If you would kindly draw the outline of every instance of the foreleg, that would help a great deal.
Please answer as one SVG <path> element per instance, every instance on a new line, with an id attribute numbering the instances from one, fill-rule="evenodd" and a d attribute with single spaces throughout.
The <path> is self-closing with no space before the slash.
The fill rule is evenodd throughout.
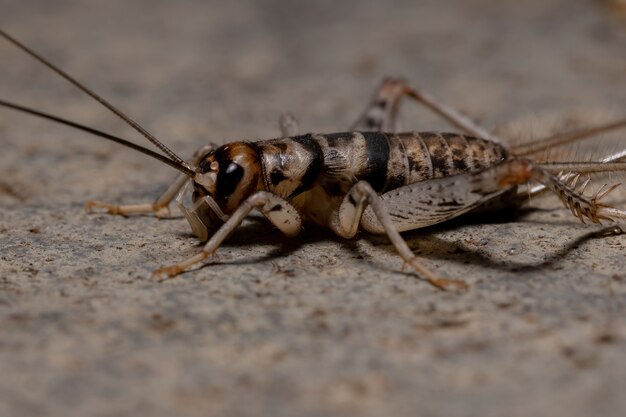
<path id="1" fill-rule="evenodd" d="M 180 174 L 173 183 L 169 186 L 167 190 L 152 203 L 133 204 L 117 205 L 95 200 L 88 200 L 85 204 L 85 211 L 92 212 L 94 208 L 105 209 L 108 214 L 127 216 L 135 214 L 155 213 L 157 217 L 161 217 L 171 214 L 169 206 L 172 201 L 187 182 L 191 180 L 184 174 Z"/>
<path id="2" fill-rule="evenodd" d="M 296 209 L 285 200 L 275 195 L 265 191 L 259 191 L 246 199 L 235 211 L 221 227 L 212 235 L 200 253 L 172 266 L 159 268 L 154 273 L 154 275 L 172 277 L 181 273 L 193 266 L 200 263 L 209 257 L 213 255 L 223 242 L 243 221 L 253 209 L 257 209 L 275 226 L 285 235 L 291 237 L 297 235 L 301 228 L 301 221 L 300 216 Z"/>
<path id="3" fill-rule="evenodd" d="M 173 199 L 178 195 L 180 191 L 190 179 L 186 174 L 180 174 L 167 190 L 152 203 L 133 204 L 117 205 L 95 200 L 86 201 L 85 208 L 87 212 L 91 212 L 95 208 L 104 209 L 109 214 L 126 216 L 136 214 L 142 214 L 155 213 L 157 217 L 161 217 L 166 214 L 171 214 L 169 206 Z M 187 163 L 193 168 L 197 167 L 201 159 L 209 153 L 216 145 L 208 145 L 195 152 L 192 159 Z"/>

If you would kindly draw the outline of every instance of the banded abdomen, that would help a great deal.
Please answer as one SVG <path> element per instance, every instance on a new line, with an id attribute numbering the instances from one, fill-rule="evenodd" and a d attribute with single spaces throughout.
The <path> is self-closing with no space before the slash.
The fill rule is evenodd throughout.
<path id="1" fill-rule="evenodd" d="M 424 132 L 398 133 L 365 132 L 347 132 L 328 134 L 309 134 L 288 138 L 257 142 L 263 168 L 264 188 L 287 199 L 291 199 L 320 185 L 329 197 L 343 196 L 353 184 L 360 180 L 368 181 L 377 192 L 383 193 L 411 183 L 485 169 L 505 159 L 507 155 L 506 149 L 500 144 L 479 138 L 459 134 Z"/>

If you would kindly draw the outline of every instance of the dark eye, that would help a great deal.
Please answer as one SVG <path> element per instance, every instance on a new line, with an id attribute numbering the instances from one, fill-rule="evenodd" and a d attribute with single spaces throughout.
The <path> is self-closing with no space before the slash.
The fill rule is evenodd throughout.
<path id="1" fill-rule="evenodd" d="M 224 197 L 231 195 L 235 190 L 242 177 L 244 172 L 242 167 L 235 163 L 229 162 L 225 169 L 220 169 L 217 179 L 216 190 L 216 195 Z"/>

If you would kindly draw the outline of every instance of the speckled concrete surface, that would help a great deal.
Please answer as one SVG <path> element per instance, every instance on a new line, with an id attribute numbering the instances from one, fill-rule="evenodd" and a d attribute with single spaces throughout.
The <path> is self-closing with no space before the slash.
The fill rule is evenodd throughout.
<path id="1" fill-rule="evenodd" d="M 452 224 L 404 235 L 426 265 L 444 276 L 463 278 L 471 285 L 466 293 L 441 292 L 400 271 L 400 262 L 385 238 L 362 235 L 348 242 L 308 226 L 298 239 L 285 240 L 263 221 L 248 221 L 221 250 L 215 263 L 161 284 L 150 279 L 150 271 L 199 251 L 183 219 L 158 221 L 146 215 L 127 219 L 83 212 L 84 201 L 140 202 L 154 199 L 175 174 L 169 169 L 132 151 L 2 109 L 0 123 L 0 416 L 140 415 L 299 416 L 357 415 L 548 416 L 622 416 L 626 411 L 626 287 L 625 235 L 602 235 L 599 228 L 579 224 L 551 198 L 516 216 Z M 403 75 L 493 128 L 520 120 L 530 136 L 543 129 L 537 120 L 547 114 L 604 109 L 626 115 L 626 19 L 605 2 L 556 0 L 537 2 L 473 0 L 469 1 L 321 2 L 157 2 L 93 1 L 19 2 L 0 0 L 0 25 L 111 100 L 186 157 L 204 142 L 276 137 L 278 116 L 287 110 L 299 116 L 303 131 L 342 131 L 358 115 L 382 75 Z M 6 42 L 0 42 L 0 96 L 142 141 L 107 112 Z M 428 130 L 446 126 L 410 103 L 404 110 L 406 128 Z M 624 191 L 612 201 L 626 207 Z"/>

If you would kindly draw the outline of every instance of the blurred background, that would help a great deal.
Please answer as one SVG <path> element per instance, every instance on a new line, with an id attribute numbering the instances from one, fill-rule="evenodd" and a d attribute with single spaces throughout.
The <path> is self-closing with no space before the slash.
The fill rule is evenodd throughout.
<path id="1" fill-rule="evenodd" d="M 400 262 L 384 239 L 363 237 L 347 243 L 312 229 L 287 244 L 268 226 L 247 227 L 223 248 L 221 262 L 164 284 L 150 281 L 151 270 L 198 251 L 183 219 L 158 222 L 148 217 L 128 219 L 83 214 L 86 199 L 136 203 L 155 199 L 174 175 L 169 169 L 136 153 L 0 108 L 0 396 L 0 416 L 136 415 L 305 416 L 349 415 L 620 416 L 626 412 L 626 285 L 623 235 L 594 240 L 593 230 L 577 223 L 553 200 L 544 211 L 527 213 L 515 223 L 469 224 L 406 235 L 412 249 L 443 276 L 467 278 L 472 290 L 463 294 L 443 294 L 400 272 Z M 383 75 L 402 76 L 488 127 L 517 136 L 538 137 L 549 129 L 626 115 L 626 7 L 621 0 L 295 1 L 0 1 L 0 26 L 114 103 L 185 158 L 205 143 L 277 137 L 279 116 L 286 111 L 296 114 L 303 132 L 344 131 L 360 113 Z M 4 40 L 0 44 L 0 97 L 144 142 L 114 116 Z M 414 103 L 402 107 L 406 130 L 451 129 Z"/>

